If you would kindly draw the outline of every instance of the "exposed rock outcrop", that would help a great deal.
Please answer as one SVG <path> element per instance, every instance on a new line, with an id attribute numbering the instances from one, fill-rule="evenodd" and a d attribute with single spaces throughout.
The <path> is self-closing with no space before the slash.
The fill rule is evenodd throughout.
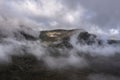
<path id="1" fill-rule="evenodd" d="M 70 42 L 71 38 L 73 35 L 77 35 L 76 40 L 77 38 L 78 43 L 80 43 L 82 45 L 91 45 L 93 44 L 104 45 L 104 41 L 102 39 L 98 38 L 99 37 L 95 34 L 92 34 L 84 30 L 80 29 L 64 30 L 64 29 L 48 30 L 37 32 L 30 29 L 22 29 L 24 30 L 17 31 L 11 34 L 13 34 L 12 36 L 8 36 L 8 34 L 4 34 L 2 31 L 0 34 L 0 42 L 3 42 L 4 37 L 5 38 L 9 38 L 9 37 L 13 38 L 17 40 L 24 40 L 33 41 L 40 40 L 43 44 L 44 45 L 48 47 L 64 48 L 64 47 L 68 48 L 72 48 L 72 44 Z M 106 44 L 112 45 L 115 44 L 120 44 L 120 40 L 116 40 L 111 39 L 107 40 L 106 39 Z"/>
<path id="2" fill-rule="evenodd" d="M 85 44 L 90 45 L 94 44 L 103 45 L 104 41 L 103 40 L 98 38 L 97 35 L 89 33 L 86 31 L 78 29 L 67 30 L 57 29 L 59 30 L 55 30 L 41 31 L 41 32 L 39 37 L 41 41 L 49 46 L 56 47 L 72 47 L 72 45 L 70 43 L 70 38 L 74 35 L 76 35 L 76 33 L 79 33 L 78 37 L 77 38 L 77 39 L 79 43 L 84 45 Z M 118 40 L 107 40 L 107 44 L 113 45 L 111 44 L 116 44 L 120 43 L 120 41 Z"/>
<path id="3" fill-rule="evenodd" d="M 70 37 L 75 34 L 77 30 L 76 29 L 72 30 L 65 30 L 59 29 L 57 30 L 45 31 L 41 31 L 40 36 L 39 36 L 42 42 L 44 42 L 50 46 L 55 47 L 72 47 L 72 45 L 68 42 L 70 41 Z"/>

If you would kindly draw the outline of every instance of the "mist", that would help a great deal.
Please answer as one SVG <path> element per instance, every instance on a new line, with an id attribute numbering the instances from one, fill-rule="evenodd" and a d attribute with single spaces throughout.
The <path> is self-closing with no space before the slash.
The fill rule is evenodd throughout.
<path id="1" fill-rule="evenodd" d="M 119 10 L 120 4 L 119 6 L 120 2 L 119 0 L 87 0 L 0 0 L 0 63 L 11 63 L 11 56 L 14 55 L 22 55 L 26 53 L 28 53 L 34 55 L 37 59 L 38 60 L 42 60 L 44 61 L 46 66 L 50 69 L 65 69 L 71 67 L 83 69 L 88 68 L 86 69 L 91 68 L 96 71 L 96 70 L 100 71 L 100 73 L 88 75 L 88 80 L 119 80 L 120 78 L 113 75 L 112 76 L 112 71 L 114 71 L 119 74 L 118 70 L 120 69 L 120 64 L 119 66 L 120 61 L 119 57 L 120 53 L 120 46 L 118 45 L 110 45 L 106 43 L 105 42 L 103 46 L 99 46 L 98 44 L 88 45 L 82 45 L 78 43 L 77 38 L 79 32 L 71 37 L 70 41 L 71 45 L 72 43 L 73 49 L 58 49 L 57 52 L 56 51 L 52 49 L 49 52 L 48 48 L 44 47 L 42 42 L 40 40 L 32 41 L 27 40 L 23 38 L 24 37 L 19 34 L 19 31 L 23 31 L 37 38 L 39 37 L 40 31 L 46 30 L 63 29 L 68 29 L 66 30 L 75 29 L 83 29 L 89 32 L 97 35 L 99 39 L 101 39 L 106 42 L 107 39 L 111 39 L 120 40 L 120 8 Z M 55 56 L 51 56 L 52 52 L 60 54 L 60 56 L 56 58 Z M 102 68 L 101 64 L 107 67 L 109 69 L 103 68 Z M 111 73 L 107 75 L 108 71 L 109 72 Z M 85 57 L 89 55 L 91 57 Z"/>

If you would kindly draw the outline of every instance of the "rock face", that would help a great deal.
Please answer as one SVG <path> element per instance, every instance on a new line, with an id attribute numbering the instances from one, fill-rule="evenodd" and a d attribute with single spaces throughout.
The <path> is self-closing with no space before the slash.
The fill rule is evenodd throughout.
<path id="1" fill-rule="evenodd" d="M 103 45 L 104 43 L 104 41 L 98 38 L 97 35 L 89 33 L 87 31 L 80 29 L 65 30 L 63 29 L 50 30 L 40 31 L 41 32 L 37 31 L 37 32 L 31 29 L 27 28 L 23 29 L 25 28 L 22 29 L 18 31 L 12 32 L 14 33 L 10 32 L 12 33 L 9 32 L 7 33 L 1 30 L 0 31 L 0 43 L 2 43 L 4 38 L 13 38 L 17 40 L 22 40 L 20 41 L 24 40 L 33 41 L 39 40 L 44 44 L 48 46 L 57 47 L 65 47 L 70 48 L 73 46 L 70 44 L 70 40 L 73 35 L 77 35 L 77 40 L 79 43 L 84 45 L 85 44 L 90 45 L 94 44 Z M 108 45 L 109 44 L 111 45 L 114 44 L 120 44 L 120 40 L 113 40 L 111 39 L 106 41 Z"/>
<path id="2" fill-rule="evenodd" d="M 64 47 L 62 46 L 68 47 L 72 47 L 72 46 L 69 42 L 71 36 L 75 34 L 77 30 L 73 29 L 75 30 L 64 30 L 61 29 L 57 30 L 45 31 L 41 31 L 40 36 L 39 36 L 41 40 L 41 41 L 46 43 L 50 46 L 55 47 Z"/>
<path id="3" fill-rule="evenodd" d="M 90 34 L 87 32 L 83 30 L 78 30 L 80 29 L 76 30 L 78 29 L 69 30 L 65 30 L 59 29 L 61 30 L 55 30 L 45 31 L 41 31 L 41 32 L 40 36 L 39 36 L 42 42 L 44 42 L 50 46 L 55 47 L 64 47 L 71 48 L 72 46 L 70 43 L 70 38 L 77 33 L 80 32 L 80 33 L 77 38 L 79 40 L 77 41 L 83 44 L 92 44 L 96 42 L 97 41 L 96 37 L 97 39 L 97 36 L 92 34 Z"/>
<path id="4" fill-rule="evenodd" d="M 65 30 L 59 29 L 61 30 L 57 30 L 45 31 L 41 31 L 40 38 L 42 41 L 49 41 L 47 42 L 51 41 L 50 42 L 58 41 L 71 36 L 72 35 L 77 31 L 75 30 Z"/>
<path id="5" fill-rule="evenodd" d="M 39 40 L 44 44 L 45 44 L 48 46 L 46 51 L 44 55 L 42 57 L 36 55 L 36 53 L 34 54 L 38 57 L 40 57 L 38 60 L 34 55 L 28 52 L 32 51 L 25 46 L 19 49 L 20 50 L 15 50 L 16 54 L 20 53 L 20 55 L 12 55 L 10 61 L 13 63 L 6 65 L 4 65 L 0 64 L 0 80 L 74 80 L 86 80 L 88 79 L 88 75 L 95 74 L 99 74 L 103 73 L 106 75 L 115 75 L 119 77 L 120 75 L 120 65 L 118 64 L 120 61 L 120 55 L 118 54 L 112 57 L 107 57 L 101 56 L 93 57 L 87 54 L 79 53 L 76 52 L 74 56 L 73 54 L 71 55 L 76 57 L 71 57 L 69 53 L 63 49 L 58 49 L 61 48 L 68 48 L 68 50 L 73 47 L 71 43 L 70 42 L 71 36 L 75 35 L 75 37 L 80 44 L 81 42 L 81 45 L 87 44 L 88 45 L 96 44 L 97 43 L 99 45 L 103 45 L 103 41 L 99 39 L 98 39 L 97 35 L 89 33 L 88 32 L 83 30 L 77 30 L 75 29 L 71 30 L 52 30 L 37 32 L 40 33 L 38 36 L 34 35 L 34 33 L 27 31 L 29 32 L 24 31 L 20 31 L 16 33 L 14 33 L 15 39 L 17 38 L 22 39 L 23 42 L 25 38 L 28 41 L 33 42 Z M 51 58 L 53 63 L 60 63 L 56 66 L 59 67 L 59 64 L 62 64 L 63 65 L 68 63 L 69 64 L 70 63 L 66 69 L 53 70 L 49 70 L 47 65 L 51 65 Z M 89 62 L 89 66 L 82 68 L 78 66 L 76 66 L 76 59 L 79 66 L 78 60 L 79 61 L 81 66 L 81 60 L 83 65 L 87 61 L 88 64 Z M 111 45 L 114 44 L 120 44 L 120 41 L 118 40 L 108 40 L 107 43 Z M 7 36 L 0 33 L 0 38 L 6 38 Z M 37 47 L 33 48 L 34 47 L 32 44 L 32 50 L 36 48 Z M 73 66 L 71 66 L 70 60 L 71 61 Z M 45 61 L 47 58 L 47 64 Z M 8 45 L 8 44 L 6 41 L 5 43 Z M 101 67 L 104 65 L 106 67 Z M 50 62 L 48 61 L 49 59 L 50 61 Z M 73 64 L 74 61 L 75 64 Z M 38 49 L 37 52 L 39 51 Z M 22 54 L 25 53 L 24 55 Z M 77 34 L 77 38 L 76 36 Z"/>
<path id="6" fill-rule="evenodd" d="M 108 44 L 120 44 L 120 40 L 108 40 L 108 42 L 107 40 Z"/>
<path id="7" fill-rule="evenodd" d="M 86 44 L 90 45 L 95 43 L 100 44 L 101 44 L 101 42 L 98 38 L 97 40 L 97 36 L 93 34 L 91 34 L 87 32 L 81 32 L 78 36 L 78 41 L 82 44 Z"/>
<path id="8" fill-rule="evenodd" d="M 73 46 L 70 44 L 70 40 L 71 36 L 76 35 L 74 34 L 79 33 L 79 36 L 78 34 L 77 39 L 79 43 L 84 45 L 85 44 L 90 45 L 95 44 L 102 45 L 104 42 L 100 39 L 98 39 L 97 35 L 89 33 L 86 31 L 77 29 L 69 30 L 65 30 L 60 29 L 56 30 L 52 30 L 46 31 L 41 31 L 40 36 L 39 37 L 41 41 L 49 46 L 56 47 L 67 47 L 71 48 Z M 120 43 L 120 41 L 118 40 L 107 40 L 107 44 L 113 45 L 111 44 L 116 44 Z"/>

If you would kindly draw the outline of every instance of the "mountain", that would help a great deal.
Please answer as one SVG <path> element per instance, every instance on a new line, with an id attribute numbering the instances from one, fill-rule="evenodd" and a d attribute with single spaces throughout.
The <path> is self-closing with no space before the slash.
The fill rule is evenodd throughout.
<path id="1" fill-rule="evenodd" d="M 73 35 L 77 35 L 77 41 L 82 45 L 86 44 L 89 45 L 95 44 L 102 45 L 105 43 L 101 38 L 100 40 L 96 34 L 92 34 L 84 30 L 78 29 L 66 30 L 60 29 L 56 29 L 58 30 L 50 30 L 42 31 L 40 32 L 40 36 L 39 37 L 41 41 L 49 46 L 56 47 L 70 47 L 68 48 L 72 47 L 71 42 L 70 44 L 70 40 Z M 115 44 L 119 44 L 120 42 L 120 40 L 116 40 L 108 39 L 110 40 L 106 40 L 107 44 L 111 44 L 109 45 Z"/>
<path id="2" fill-rule="evenodd" d="M 87 52 L 87 48 L 86 50 L 85 48 L 86 52 L 78 52 L 77 50 L 72 52 L 72 55 L 70 49 L 74 47 L 71 41 L 72 39 L 80 45 L 92 45 L 96 44 L 100 46 L 105 45 L 104 43 L 106 42 L 107 44 L 112 45 L 120 44 L 120 40 L 107 40 L 105 41 L 101 39 L 95 34 L 92 34 L 84 30 L 80 29 L 64 30 L 65 29 L 48 30 L 35 32 L 31 30 L 27 30 L 23 30 L 14 32 L 13 35 L 8 37 L 9 34 L 0 33 L 0 40 L 1 54 L 0 59 L 6 58 L 10 58 L 6 61 L 10 60 L 9 64 L 5 64 L 1 59 L 0 68 L 0 79 L 3 80 L 73 80 L 75 77 L 75 80 L 88 80 L 89 75 L 94 74 L 99 74 L 104 73 L 105 77 L 107 75 L 115 75 L 119 77 L 120 75 L 120 65 L 117 63 L 120 63 L 120 54 L 118 53 L 113 56 L 107 57 L 109 56 L 104 56 L 95 54 L 99 56 L 94 56 L 93 57 L 94 53 Z M 10 51 L 11 47 L 15 47 L 12 52 Z M 104 54 L 104 53 L 100 50 L 100 54 Z M 106 50 L 105 49 L 105 54 L 110 54 L 106 52 Z M 43 45 L 42 48 L 39 46 Z M 23 43 L 24 46 L 21 46 L 22 44 Z M 117 78 L 113 79 L 116 80 L 116 79 Z M 37 43 L 38 40 L 38 45 Z M 40 40 L 40 45 L 39 43 Z M 7 51 L 6 53 L 4 52 Z"/>

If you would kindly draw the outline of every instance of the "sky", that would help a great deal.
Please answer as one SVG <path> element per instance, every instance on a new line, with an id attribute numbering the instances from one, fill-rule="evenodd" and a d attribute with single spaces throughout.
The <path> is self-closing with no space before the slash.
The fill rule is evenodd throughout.
<path id="1" fill-rule="evenodd" d="M 114 36 L 114 38 L 120 39 L 120 15 L 119 17 L 120 11 L 120 0 L 0 0 L 0 33 L 2 32 L 10 36 L 14 32 L 15 32 L 19 30 L 26 30 L 29 34 L 29 31 L 32 35 L 32 31 L 28 30 L 31 29 L 35 31 L 57 29 L 81 29 L 81 28 L 86 30 L 89 32 L 101 35 L 105 39 L 107 35 L 112 36 Z M 116 52 L 120 52 L 119 48 L 111 46 L 108 45 L 103 47 L 99 47 L 95 45 L 89 46 L 88 45 L 82 46 L 76 43 L 73 36 L 73 40 L 71 42 L 73 46 L 75 49 L 71 50 L 67 52 L 70 56 L 67 58 L 54 58 L 44 54 L 44 48 L 40 46 L 41 44 L 40 42 L 30 43 L 29 41 L 27 42 L 20 42 L 12 38 L 8 38 L 3 41 L 5 41 L 11 42 L 8 44 L 0 43 L 0 61 L 6 59 L 7 58 L 9 62 L 9 55 L 20 52 L 21 45 L 25 45 L 28 47 L 30 47 L 29 52 L 34 54 L 38 59 L 46 55 L 45 60 L 44 60 L 49 66 L 50 67 L 56 66 L 63 67 L 66 65 L 72 65 L 78 67 L 83 67 L 87 66 L 92 63 L 95 65 L 101 66 L 101 61 L 103 62 L 102 64 L 107 66 L 111 68 L 112 67 L 106 64 L 108 63 L 116 68 L 117 65 L 119 70 L 119 59 L 111 59 L 108 57 L 113 56 L 114 56 Z M 120 80 L 120 78 L 115 78 L 117 77 L 101 74 L 93 74 L 89 75 L 89 80 Z M 79 53 L 80 51 L 87 52 L 94 57 L 97 56 L 105 56 L 105 58 L 98 58 L 92 61 L 88 61 L 82 57 L 80 57 L 76 56 L 78 50 Z M 61 51 L 63 52 L 62 54 L 66 53 L 66 51 Z"/>
<path id="2" fill-rule="evenodd" d="M 120 2 L 119 0 L 0 0 L 0 27 L 5 26 L 4 28 L 13 30 L 15 28 L 19 28 L 20 25 L 28 26 L 37 30 L 56 29 L 78 29 L 82 28 L 89 31 L 89 32 L 102 34 L 107 35 L 109 34 L 118 36 L 120 32 L 120 18 L 119 13 L 120 15 L 120 8 L 119 10 L 120 4 L 119 6 Z"/>

